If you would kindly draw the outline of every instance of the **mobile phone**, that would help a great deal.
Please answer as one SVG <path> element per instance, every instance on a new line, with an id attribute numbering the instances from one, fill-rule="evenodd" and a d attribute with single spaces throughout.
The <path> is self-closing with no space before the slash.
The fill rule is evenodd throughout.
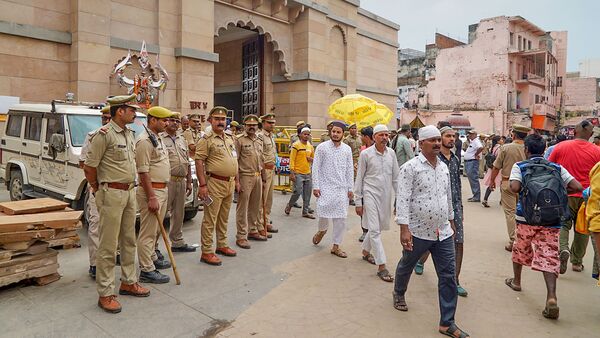
<path id="1" fill-rule="evenodd" d="M 207 196 L 205 200 L 204 198 L 203 205 L 206 206 L 210 206 L 208 205 L 212 204 L 213 200 L 210 196 Z"/>

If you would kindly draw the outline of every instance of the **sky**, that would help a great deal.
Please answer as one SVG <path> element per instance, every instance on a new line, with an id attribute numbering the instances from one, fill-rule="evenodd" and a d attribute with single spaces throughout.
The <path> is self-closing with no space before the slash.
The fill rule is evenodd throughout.
<path id="1" fill-rule="evenodd" d="M 600 39 L 596 25 L 600 20 L 597 15 L 600 11 L 600 1 L 596 0 L 482 0 L 422 0 L 418 1 L 396 0 L 360 0 L 361 7 L 400 25 L 399 40 L 400 48 L 411 48 L 424 51 L 426 43 L 432 43 L 436 32 L 467 42 L 468 32 L 468 25 L 478 23 L 481 19 L 504 15 L 509 16 L 519 15 L 546 31 L 568 30 L 567 71 L 578 71 L 579 62 L 585 59 L 600 58 Z"/>

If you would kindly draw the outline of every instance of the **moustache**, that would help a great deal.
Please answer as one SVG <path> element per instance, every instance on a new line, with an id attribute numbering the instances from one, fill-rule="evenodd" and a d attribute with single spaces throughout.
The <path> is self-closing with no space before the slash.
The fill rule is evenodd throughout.
<path id="1" fill-rule="evenodd" d="M 438 145 L 434 146 L 433 145 L 433 149 L 439 149 L 442 147 L 440 146 L 436 146 Z"/>
<path id="2" fill-rule="evenodd" d="M 224 128 L 226 126 L 223 124 L 219 124 L 216 126 Z"/>

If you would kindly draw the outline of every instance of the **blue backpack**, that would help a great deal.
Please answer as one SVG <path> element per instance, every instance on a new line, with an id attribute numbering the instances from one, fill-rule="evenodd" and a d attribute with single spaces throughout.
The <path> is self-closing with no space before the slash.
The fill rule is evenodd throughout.
<path id="1" fill-rule="evenodd" d="M 540 226 L 553 226 L 561 224 L 569 217 L 568 204 L 568 195 L 561 176 L 561 167 L 540 157 L 524 161 L 517 163 L 522 173 L 522 186 L 520 194 L 521 198 L 521 206 L 524 218 L 528 224 Z"/>

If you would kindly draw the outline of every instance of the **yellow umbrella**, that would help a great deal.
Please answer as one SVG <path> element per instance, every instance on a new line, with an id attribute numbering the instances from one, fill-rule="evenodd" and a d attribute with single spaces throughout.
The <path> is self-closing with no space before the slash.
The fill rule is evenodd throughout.
<path id="1" fill-rule="evenodd" d="M 365 127 L 370 126 L 374 126 L 378 124 L 382 124 L 387 125 L 390 121 L 394 115 L 392 111 L 386 106 L 377 102 L 375 111 L 365 116 L 357 122 L 357 129 L 359 130 Z"/>
<path id="2" fill-rule="evenodd" d="M 375 113 L 376 109 L 376 101 L 359 94 L 349 94 L 335 101 L 329 106 L 328 111 L 329 116 L 334 119 L 343 121 L 348 124 L 357 123 L 370 114 Z"/>

